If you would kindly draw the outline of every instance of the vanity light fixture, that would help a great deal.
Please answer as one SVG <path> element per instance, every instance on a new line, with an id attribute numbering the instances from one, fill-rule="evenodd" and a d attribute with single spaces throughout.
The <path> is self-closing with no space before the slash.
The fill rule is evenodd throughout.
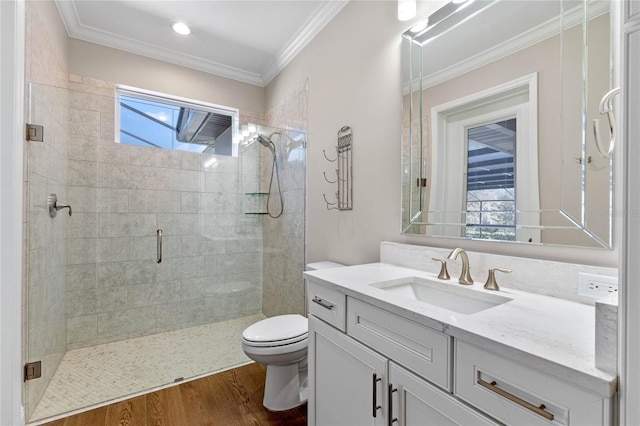
<path id="1" fill-rule="evenodd" d="M 416 0 L 398 0 L 398 19 L 401 21 L 406 21 L 411 19 L 416 16 Z"/>
<path id="2" fill-rule="evenodd" d="M 458 9 L 458 11 L 460 11 L 465 8 L 471 5 L 471 4 L 475 2 L 475 0 L 453 0 L 454 5 L 455 4 L 459 4 L 460 5 Z"/>
<path id="3" fill-rule="evenodd" d="M 419 46 L 422 46 L 444 33 L 468 20 L 481 11 L 495 3 L 498 0 L 452 0 L 433 13 L 428 18 L 428 25 L 421 29 L 417 28 L 418 24 L 413 27 L 404 33 L 403 36 Z M 399 0 L 398 6 L 400 12 L 400 5 L 402 0 Z M 446 21 L 447 25 L 440 25 Z"/>
<path id="4" fill-rule="evenodd" d="M 172 29 L 177 33 L 181 35 L 189 35 L 191 32 L 190 28 L 184 23 L 182 22 L 176 22 L 172 24 Z"/>

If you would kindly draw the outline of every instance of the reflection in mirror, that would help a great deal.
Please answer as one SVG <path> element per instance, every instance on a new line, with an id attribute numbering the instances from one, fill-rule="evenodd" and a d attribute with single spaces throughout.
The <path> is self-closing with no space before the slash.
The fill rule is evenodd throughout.
<path id="1" fill-rule="evenodd" d="M 610 1 L 534 0 L 511 1 L 478 0 L 446 5 L 429 17 L 429 27 L 420 31 L 403 34 L 403 229 L 405 233 L 447 237 L 610 248 L 612 242 L 613 160 L 597 154 L 590 123 L 598 117 L 598 101 L 612 87 Z"/>
<path id="2" fill-rule="evenodd" d="M 515 241 L 516 235 L 516 227 L 515 208 L 516 204 L 514 163 L 516 146 L 516 118 L 512 118 L 499 122 L 493 122 L 466 129 L 467 150 L 466 197 L 466 206 L 467 216 L 465 237 L 470 238 Z"/>

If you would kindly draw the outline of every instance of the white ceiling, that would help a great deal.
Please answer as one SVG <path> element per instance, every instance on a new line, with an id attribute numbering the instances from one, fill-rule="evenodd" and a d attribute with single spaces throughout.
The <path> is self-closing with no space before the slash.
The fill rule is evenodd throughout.
<path id="1" fill-rule="evenodd" d="M 344 6 L 349 0 L 106 0 L 55 0 L 70 37 L 104 45 L 260 86 L 265 86 Z M 177 35 L 171 28 L 171 24 L 177 21 L 183 22 L 191 27 L 191 34 L 187 36 Z"/>

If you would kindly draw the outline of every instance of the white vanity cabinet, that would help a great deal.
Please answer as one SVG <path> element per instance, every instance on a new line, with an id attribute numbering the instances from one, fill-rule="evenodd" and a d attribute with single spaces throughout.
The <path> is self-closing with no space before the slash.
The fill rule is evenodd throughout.
<path id="1" fill-rule="evenodd" d="M 451 337 L 386 311 L 352 298 L 347 298 L 346 310 L 334 303 L 328 304 L 327 311 L 347 311 L 347 335 L 313 314 L 309 318 L 309 390 L 308 425 L 326 426 L 393 425 L 496 425 L 496 423 L 454 398 L 448 390 L 451 386 Z M 323 310 L 318 310 L 321 315 L 335 323 L 335 316 L 329 315 Z M 316 292 L 310 292 L 310 303 L 317 296 Z M 425 377 L 408 370 L 408 365 Z M 334 296 L 333 301 L 342 299 Z"/>
<path id="2" fill-rule="evenodd" d="M 375 300 L 365 297 L 359 300 L 357 292 L 343 293 L 338 287 L 310 281 L 308 297 L 310 306 L 309 327 L 309 382 L 308 423 L 313 426 L 406 425 L 538 425 L 579 426 L 588 425 L 609 426 L 615 423 L 615 397 L 607 396 L 601 386 L 597 391 L 571 379 L 575 373 L 572 368 L 553 374 L 546 371 L 544 358 L 534 365 L 502 355 L 498 345 L 486 340 L 483 345 L 471 344 L 454 333 L 448 334 L 453 324 L 435 320 L 427 314 L 416 315 L 411 310 L 390 305 L 383 308 L 374 305 Z M 452 317 L 457 326 L 461 319 Z"/>

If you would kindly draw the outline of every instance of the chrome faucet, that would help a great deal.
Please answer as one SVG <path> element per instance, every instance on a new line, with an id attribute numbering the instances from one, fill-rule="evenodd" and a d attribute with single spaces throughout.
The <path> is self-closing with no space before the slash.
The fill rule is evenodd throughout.
<path id="1" fill-rule="evenodd" d="M 459 283 L 465 285 L 471 285 L 474 283 L 473 279 L 470 274 L 470 268 L 468 256 L 466 252 L 461 248 L 456 248 L 448 255 L 447 259 L 452 260 L 457 259 L 458 255 L 461 255 L 462 261 L 462 269 L 461 274 L 459 279 Z"/>

